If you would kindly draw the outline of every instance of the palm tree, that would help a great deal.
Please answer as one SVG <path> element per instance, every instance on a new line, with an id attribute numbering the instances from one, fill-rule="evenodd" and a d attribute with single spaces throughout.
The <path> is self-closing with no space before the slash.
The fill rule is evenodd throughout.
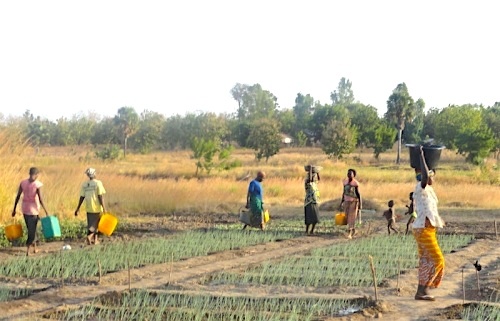
<path id="1" fill-rule="evenodd" d="M 404 129 L 406 120 L 410 121 L 414 117 L 415 111 L 415 106 L 413 98 L 409 95 L 407 87 L 404 82 L 397 85 L 387 102 L 387 111 L 384 117 L 395 125 L 398 131 L 398 141 L 397 158 L 396 163 L 400 164 L 401 145 L 402 137 L 402 132 Z"/>
<path id="2" fill-rule="evenodd" d="M 120 129 L 121 133 L 123 136 L 123 143 L 124 157 L 126 156 L 127 144 L 128 138 L 136 132 L 139 126 L 139 116 L 133 107 L 121 107 L 118 112 L 114 119 L 116 124 Z"/>

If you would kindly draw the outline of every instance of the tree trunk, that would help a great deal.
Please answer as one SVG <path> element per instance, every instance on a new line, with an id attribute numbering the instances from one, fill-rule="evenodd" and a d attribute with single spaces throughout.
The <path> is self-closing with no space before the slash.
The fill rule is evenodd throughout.
<path id="1" fill-rule="evenodd" d="M 397 157 L 396 164 L 400 164 L 401 145 L 402 135 L 402 129 L 398 129 L 398 140 L 397 153 Z"/>
<path id="2" fill-rule="evenodd" d="M 124 158 L 126 157 L 127 145 L 128 136 L 126 135 L 124 138 L 124 143 L 123 148 L 124 154 Z"/>

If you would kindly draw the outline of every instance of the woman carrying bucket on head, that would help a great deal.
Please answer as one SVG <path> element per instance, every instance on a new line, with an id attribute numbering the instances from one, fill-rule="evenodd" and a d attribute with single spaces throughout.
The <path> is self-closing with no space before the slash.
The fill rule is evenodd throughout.
<path id="1" fill-rule="evenodd" d="M 85 201 L 87 216 L 87 244 L 98 244 L 98 231 L 97 229 L 101 213 L 106 212 L 105 208 L 103 195 L 106 193 L 105 189 L 101 181 L 96 179 L 96 170 L 93 168 L 88 168 L 85 172 L 89 179 L 81 185 L 79 202 L 75 211 L 75 216 L 78 216 L 78 212 L 84 200 Z"/>
<path id="2" fill-rule="evenodd" d="M 15 217 L 16 213 L 16 208 L 20 198 L 21 194 L 23 194 L 22 205 L 22 210 L 26 226 L 28 233 L 28 237 L 26 242 L 27 250 L 26 254 L 28 257 L 30 247 L 33 246 L 33 253 L 37 253 L 36 244 L 36 230 L 39 219 L 40 205 L 48 216 L 48 214 L 42 198 L 41 187 L 44 185 L 38 180 L 39 170 L 35 167 L 31 167 L 29 171 L 29 177 L 20 183 L 16 197 L 12 213 L 12 217 Z"/>
<path id="3" fill-rule="evenodd" d="M 417 243 L 419 259 L 418 278 L 418 287 L 415 296 L 415 300 L 423 300 L 434 301 L 435 297 L 429 294 L 429 289 L 439 287 L 444 273 L 445 260 L 437 240 L 437 230 L 445 225 L 439 214 L 437 209 L 438 201 L 437 197 L 432 186 L 434 181 L 434 170 L 429 170 L 421 145 L 419 149 L 420 159 L 420 164 L 419 168 L 415 167 L 418 184 L 417 182 L 413 196 L 417 216 L 413 224 L 413 233 Z"/>
<path id="4" fill-rule="evenodd" d="M 305 214 L 305 235 L 311 234 L 310 235 L 314 234 L 315 225 L 319 223 L 319 203 L 320 193 L 318 187 L 318 183 L 320 180 L 319 170 L 320 172 L 321 167 L 317 166 L 308 165 L 304 167 L 307 174 L 304 182 L 305 186 L 304 215 Z M 309 232 L 310 226 L 311 228 Z"/>

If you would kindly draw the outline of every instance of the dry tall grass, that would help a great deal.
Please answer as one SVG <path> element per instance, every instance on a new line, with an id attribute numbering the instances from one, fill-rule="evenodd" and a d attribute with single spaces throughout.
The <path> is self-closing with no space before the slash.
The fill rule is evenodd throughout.
<path id="1" fill-rule="evenodd" d="M 97 168 L 97 177 L 102 180 L 107 191 L 105 198 L 109 210 L 121 216 L 149 213 L 161 215 L 186 212 L 207 213 L 234 212 L 245 203 L 247 185 L 259 169 L 265 171 L 268 176 L 264 183 L 266 204 L 271 207 L 290 206 L 301 207 L 304 195 L 303 180 L 305 173 L 303 166 L 309 163 L 323 166 L 320 185 L 322 200 L 339 199 L 342 189 L 342 180 L 345 176 L 348 168 L 356 168 L 361 185 L 360 189 L 363 197 L 384 207 L 388 199 L 394 199 L 397 207 L 404 208 L 415 182 L 413 172 L 408 163 L 407 150 L 402 156 L 405 163 L 399 166 L 394 165 L 395 152 L 383 153 L 379 160 L 375 160 L 369 151 L 360 151 L 342 161 L 331 161 L 319 148 L 285 149 L 267 162 L 257 163 L 251 150 L 236 150 L 232 157 L 241 161 L 242 166 L 229 171 L 213 172 L 210 177 L 194 178 L 195 166 L 189 151 L 161 152 L 148 155 L 128 154 L 127 159 L 109 163 L 96 160 L 91 147 L 42 148 L 37 151 L 23 143 L 15 133 L 3 131 L 0 135 L 0 164 L 3 173 L 0 177 L 0 191 L 1 221 L 5 223 L 9 220 L 15 195 L 19 181 L 26 177 L 30 166 L 40 167 L 46 205 L 50 211 L 66 218 L 72 218 L 77 203 L 80 184 L 87 179 L 83 172 L 88 165 Z M 437 176 L 435 188 L 442 207 L 500 208 L 500 185 L 490 185 L 486 176 L 479 169 L 464 162 L 463 158 L 445 149 Z M 491 170 L 492 175 L 498 175 L 499 170 Z"/>

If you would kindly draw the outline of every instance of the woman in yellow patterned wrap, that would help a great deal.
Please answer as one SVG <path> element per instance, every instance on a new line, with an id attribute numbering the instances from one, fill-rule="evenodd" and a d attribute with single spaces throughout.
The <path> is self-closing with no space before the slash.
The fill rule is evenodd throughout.
<path id="1" fill-rule="evenodd" d="M 445 264 L 444 257 L 437 241 L 437 229 L 444 227 L 444 222 L 441 218 L 437 209 L 438 201 L 437 197 L 432 186 L 433 184 L 434 171 L 429 169 L 426 163 L 422 147 L 420 147 L 421 174 L 417 171 L 417 181 L 420 175 L 420 180 L 416 185 L 413 195 L 417 216 L 413 224 L 413 233 L 417 243 L 419 259 L 418 278 L 418 287 L 415 296 L 415 300 L 423 300 L 434 301 L 435 297 L 429 294 L 429 289 L 435 288 L 439 286 L 443 277 Z"/>

